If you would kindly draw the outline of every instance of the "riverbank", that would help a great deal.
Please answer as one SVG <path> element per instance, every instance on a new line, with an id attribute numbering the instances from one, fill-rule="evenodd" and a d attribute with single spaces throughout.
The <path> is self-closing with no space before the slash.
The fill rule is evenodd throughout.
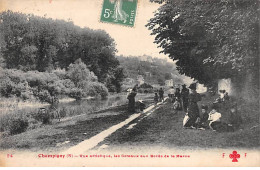
<path id="1" fill-rule="evenodd" d="M 259 149 L 260 145 L 259 140 L 260 136 L 259 117 L 256 105 L 244 105 L 240 104 L 239 110 L 243 112 L 242 115 L 243 122 L 240 127 L 234 132 L 227 132 L 221 133 L 208 130 L 184 129 L 182 124 L 185 113 L 182 111 L 177 111 L 173 110 L 172 103 L 168 103 L 153 112 L 150 116 L 137 119 L 128 124 L 136 125 L 130 129 L 126 126 L 120 129 L 107 138 L 95 148 L 98 149 L 102 147 L 102 145 L 106 145 L 105 150 L 125 150 L 142 148 L 142 149 L 163 147 L 171 149 L 176 148 L 185 150 L 208 149 L 218 149 L 216 148 L 227 149 L 232 148 Z M 198 104 L 209 104 L 215 97 L 204 97 L 202 101 Z M 227 114 L 222 108 L 223 121 L 226 121 Z"/>

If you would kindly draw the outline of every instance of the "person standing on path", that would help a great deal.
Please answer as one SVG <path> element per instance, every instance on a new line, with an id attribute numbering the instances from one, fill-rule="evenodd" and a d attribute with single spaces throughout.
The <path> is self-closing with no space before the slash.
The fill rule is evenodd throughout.
<path id="1" fill-rule="evenodd" d="M 188 106 L 187 110 L 189 118 L 189 120 L 185 126 L 185 127 L 189 127 L 194 128 L 196 127 L 196 122 L 199 117 L 200 117 L 199 112 L 199 108 L 197 102 L 200 101 L 201 101 L 201 97 L 199 93 L 197 93 L 196 88 L 196 83 L 192 83 L 189 87 L 191 90 L 191 92 L 188 97 Z"/>
<path id="2" fill-rule="evenodd" d="M 181 96 L 180 89 L 178 88 L 176 88 L 174 95 L 174 103 L 176 101 L 180 102 Z"/>
<path id="3" fill-rule="evenodd" d="M 183 110 L 186 112 L 187 110 L 188 104 L 189 90 L 187 89 L 185 83 L 183 86 L 182 84 L 181 97 Z"/>
<path id="4" fill-rule="evenodd" d="M 159 90 L 159 101 L 162 102 L 163 101 L 164 91 L 161 87 Z"/>
<path id="5" fill-rule="evenodd" d="M 174 95 L 175 91 L 173 86 L 169 89 L 168 94 L 169 99 L 170 97 L 171 102 L 173 102 Z"/>
<path id="6" fill-rule="evenodd" d="M 131 90 L 130 91 L 127 97 L 128 101 L 129 99 L 128 106 L 128 111 L 132 113 L 136 112 L 135 111 L 135 97 L 137 93 L 136 87 L 135 87 Z"/>

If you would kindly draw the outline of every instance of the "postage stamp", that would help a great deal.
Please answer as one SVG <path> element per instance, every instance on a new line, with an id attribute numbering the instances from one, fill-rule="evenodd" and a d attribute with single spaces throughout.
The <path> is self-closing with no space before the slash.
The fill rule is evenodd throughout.
<path id="1" fill-rule="evenodd" d="M 101 18 L 100 17 L 101 22 L 106 22 L 110 23 L 119 24 L 132 27 L 134 26 L 136 14 L 137 6 L 137 0 L 104 0 L 102 9 Z"/>

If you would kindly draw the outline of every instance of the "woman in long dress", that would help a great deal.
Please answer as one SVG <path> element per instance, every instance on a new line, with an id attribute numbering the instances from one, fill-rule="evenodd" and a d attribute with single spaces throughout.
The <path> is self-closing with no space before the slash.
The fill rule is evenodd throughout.
<path id="1" fill-rule="evenodd" d="M 135 111 L 135 97 L 137 93 L 136 90 L 136 88 L 133 88 L 128 95 L 127 98 L 129 100 L 128 105 L 128 111 L 132 113 L 136 112 Z"/>

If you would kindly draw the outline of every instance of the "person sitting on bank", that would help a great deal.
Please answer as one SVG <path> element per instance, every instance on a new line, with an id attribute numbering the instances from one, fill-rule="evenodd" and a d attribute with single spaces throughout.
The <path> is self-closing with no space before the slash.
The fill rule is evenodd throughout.
<path id="1" fill-rule="evenodd" d="M 202 113 L 199 125 L 201 125 L 197 128 L 209 128 L 208 117 L 209 119 L 208 106 L 206 105 L 202 105 L 201 108 L 201 113 Z"/>
<path id="2" fill-rule="evenodd" d="M 237 129 L 241 126 L 242 123 L 242 119 L 241 116 L 238 111 L 237 107 L 237 103 L 235 103 L 231 106 L 229 114 L 229 124 L 233 126 L 235 131 Z"/>
<path id="3" fill-rule="evenodd" d="M 228 124 L 221 121 L 221 117 L 222 117 L 221 113 L 218 112 L 218 105 L 214 104 L 213 104 L 211 112 L 210 111 L 208 120 L 210 121 L 209 124 L 210 129 L 214 130 L 212 131 L 223 132 L 227 132 L 234 131 L 233 127 L 232 125 L 228 125 Z"/>
<path id="4" fill-rule="evenodd" d="M 223 101 L 229 101 L 230 98 L 228 92 L 225 92 L 224 94 Z"/>
<path id="5" fill-rule="evenodd" d="M 144 110 L 146 106 L 144 102 L 142 101 L 144 100 L 138 100 L 137 104 L 138 106 L 138 111 L 139 109 L 142 113 L 143 111 Z"/>

